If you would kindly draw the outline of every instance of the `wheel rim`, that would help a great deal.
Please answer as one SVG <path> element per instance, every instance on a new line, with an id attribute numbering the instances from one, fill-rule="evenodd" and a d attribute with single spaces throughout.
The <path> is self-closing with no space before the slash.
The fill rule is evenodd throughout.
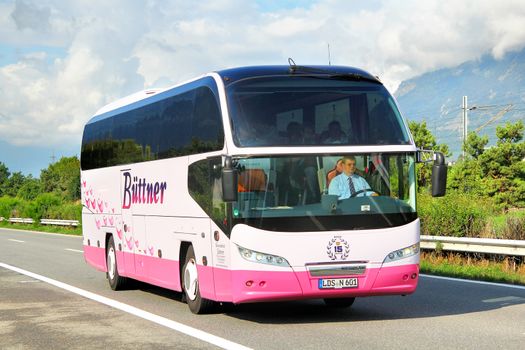
<path id="1" fill-rule="evenodd" d="M 196 264 L 193 258 L 188 261 L 186 265 L 184 273 L 184 287 L 187 295 L 189 299 L 193 301 L 197 297 L 198 281 L 198 276 Z"/>
<path id="2" fill-rule="evenodd" d="M 108 251 L 108 271 L 109 277 L 112 281 L 114 279 L 115 275 L 116 264 L 115 253 L 114 248 L 111 246 Z"/>

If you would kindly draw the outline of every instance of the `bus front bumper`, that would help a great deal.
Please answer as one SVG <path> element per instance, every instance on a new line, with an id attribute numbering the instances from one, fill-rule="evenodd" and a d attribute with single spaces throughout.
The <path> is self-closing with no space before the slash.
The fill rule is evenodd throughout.
<path id="1" fill-rule="evenodd" d="M 408 264 L 395 266 L 384 266 L 376 268 L 367 268 L 364 274 L 353 276 L 312 276 L 309 271 L 291 271 L 287 272 L 271 271 L 259 271 L 241 270 L 231 271 L 232 285 L 232 303 L 238 303 L 285 300 L 324 298 L 342 298 L 384 295 L 405 295 L 413 293 L 416 289 L 419 276 L 419 264 Z M 357 278 L 357 285 L 346 288 L 320 289 L 319 279 L 345 278 Z"/>

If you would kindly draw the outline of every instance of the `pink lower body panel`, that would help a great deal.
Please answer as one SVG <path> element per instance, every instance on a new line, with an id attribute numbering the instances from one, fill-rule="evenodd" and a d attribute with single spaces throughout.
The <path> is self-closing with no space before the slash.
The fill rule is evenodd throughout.
<path id="1" fill-rule="evenodd" d="M 416 290 L 420 267 L 416 264 L 367 269 L 365 274 L 357 276 L 337 276 L 336 278 L 356 277 L 358 281 L 357 287 L 336 289 L 319 289 L 319 278 L 335 278 L 330 276 L 324 277 L 314 277 L 307 271 L 296 272 L 260 271 L 239 270 L 233 271 L 218 269 L 214 269 L 215 281 L 219 280 L 232 279 L 228 290 L 222 290 L 216 283 L 216 295 L 218 300 L 236 303 L 316 298 L 356 297 L 361 296 L 386 295 L 403 295 L 412 293 Z"/>
<path id="2" fill-rule="evenodd" d="M 212 300 L 238 303 L 316 298 L 354 297 L 380 295 L 403 295 L 412 293 L 416 290 L 419 274 L 419 264 L 414 264 L 376 268 L 368 268 L 364 274 L 356 276 L 338 276 L 314 277 L 307 271 L 292 272 L 241 270 L 232 270 L 208 267 L 198 265 L 199 285 L 202 297 Z M 172 290 L 181 291 L 179 262 L 172 260 L 143 255 L 136 255 L 128 253 L 117 252 L 117 266 L 121 275 L 129 277 Z M 96 247 L 84 246 L 84 254 L 86 261 L 101 271 L 106 272 L 105 249 Z M 357 287 L 336 289 L 319 289 L 319 278 L 346 278 L 353 277 L 357 278 Z"/>
<path id="3" fill-rule="evenodd" d="M 83 248 L 85 261 L 93 266 L 100 271 L 107 272 L 106 260 L 105 253 L 105 248 L 95 247 L 84 245 Z"/>
<path id="4" fill-rule="evenodd" d="M 137 255 L 130 253 L 116 252 L 118 271 L 120 275 L 128 277 L 165 288 L 181 291 L 179 265 L 179 261 L 165 259 L 144 255 Z M 107 272 L 105 252 L 105 248 L 95 247 L 84 245 L 84 256 L 86 261 L 100 271 Z M 216 296 L 206 289 L 207 295 L 210 299 Z M 213 292 L 213 282 L 211 288 Z"/>

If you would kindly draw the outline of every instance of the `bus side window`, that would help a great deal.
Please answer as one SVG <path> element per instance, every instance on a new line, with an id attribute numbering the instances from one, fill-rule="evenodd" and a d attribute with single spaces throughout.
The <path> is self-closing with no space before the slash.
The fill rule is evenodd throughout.
<path id="1" fill-rule="evenodd" d="M 198 150 L 193 149 L 192 152 L 207 152 L 211 151 L 222 150 L 224 142 L 224 135 L 220 110 L 218 103 L 212 91 L 207 87 L 199 87 L 196 91 L 191 131 L 192 137 L 192 148 L 198 147 Z"/>

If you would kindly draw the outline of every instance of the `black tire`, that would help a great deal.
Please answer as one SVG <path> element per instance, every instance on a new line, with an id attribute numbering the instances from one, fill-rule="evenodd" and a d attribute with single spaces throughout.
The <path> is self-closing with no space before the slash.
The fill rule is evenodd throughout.
<path id="1" fill-rule="evenodd" d="M 211 312 L 216 304 L 213 301 L 202 298 L 200 294 L 198 276 L 196 266 L 196 262 L 194 250 L 190 245 L 187 251 L 183 268 L 181 272 L 181 282 L 185 299 L 192 313 L 197 314 L 202 314 Z"/>
<path id="2" fill-rule="evenodd" d="M 127 278 L 120 276 L 118 272 L 115 246 L 113 237 L 112 235 L 109 239 L 106 250 L 106 258 L 107 276 L 109 284 L 112 290 L 116 290 L 115 291 L 123 289 L 127 283 Z"/>
<path id="3" fill-rule="evenodd" d="M 324 299 L 325 304 L 330 307 L 345 308 L 352 306 L 355 300 L 355 296 L 350 298 L 328 298 Z"/>

